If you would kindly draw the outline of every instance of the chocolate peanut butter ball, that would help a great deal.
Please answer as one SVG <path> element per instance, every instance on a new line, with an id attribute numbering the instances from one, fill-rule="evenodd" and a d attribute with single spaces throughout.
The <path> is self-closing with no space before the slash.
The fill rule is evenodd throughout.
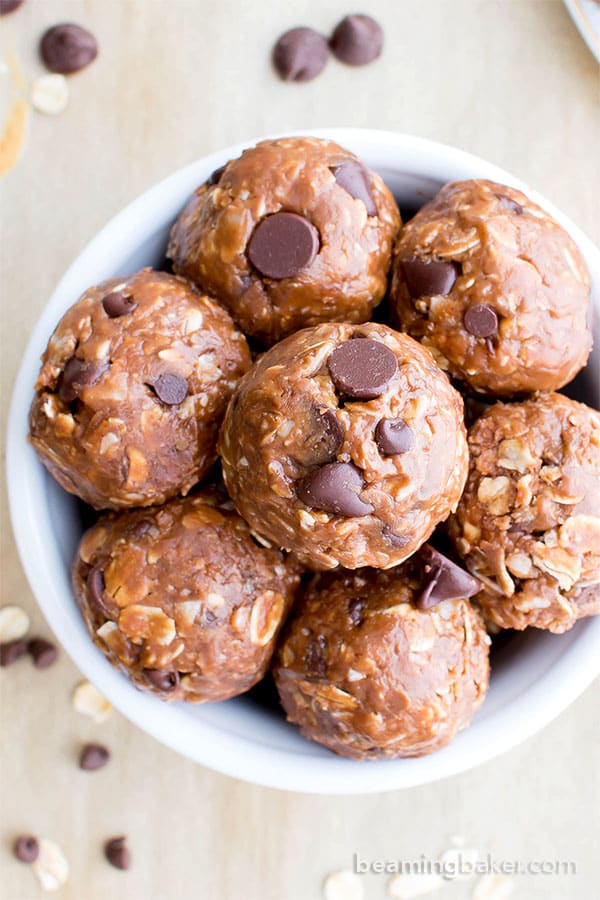
<path id="1" fill-rule="evenodd" d="M 559 394 L 542 394 L 521 404 L 495 404 L 469 430 L 470 468 L 467 484 L 457 512 L 449 524 L 450 534 L 468 569 L 482 581 L 483 588 L 475 598 L 487 619 L 503 628 L 523 629 L 532 626 L 560 633 L 570 629 L 580 617 L 600 613 L 600 413 Z"/>
<path id="2" fill-rule="evenodd" d="M 303 327 L 326 321 L 364 322 L 385 294 L 392 244 L 400 223 L 398 209 L 391 194 L 379 176 L 367 169 L 353 154 L 334 143 L 313 138 L 289 138 L 262 142 L 226 165 L 197 190 L 173 227 L 168 251 L 175 269 L 224 302 L 243 331 L 268 345 Z"/>
<path id="3" fill-rule="evenodd" d="M 300 726 L 302 734 L 339 754 L 360 760 L 418 756 L 433 752 L 448 744 L 459 730 L 465 727 L 485 697 L 489 674 L 489 639 L 480 615 L 466 598 L 478 588 L 475 579 L 427 546 L 400 567 L 388 570 L 361 569 L 355 572 L 341 571 L 315 577 L 284 633 L 274 669 L 280 699 L 290 721 Z"/>
<path id="4" fill-rule="evenodd" d="M 395 248 L 391 294 L 392 305 L 402 329 L 430 348 L 441 366 L 476 392 L 502 397 L 540 390 L 554 390 L 568 383 L 586 363 L 592 342 L 588 318 L 590 278 L 581 254 L 569 235 L 542 209 L 517 190 L 488 181 L 473 180 L 448 184 L 403 228 Z"/>
<path id="5" fill-rule="evenodd" d="M 52 336 L 43 357 L 30 414 L 31 442 L 48 470 L 64 488 L 98 509 L 158 504 L 178 493 L 184 494 L 203 477 L 216 458 L 216 436 L 229 398 L 238 380 L 251 363 L 247 343 L 224 309 L 180 278 L 146 268 L 128 278 L 114 279 L 89 289 L 65 314 Z"/>
<path id="6" fill-rule="evenodd" d="M 255 530 L 315 568 L 372 566 L 383 569 L 398 564 L 415 551 L 459 502 L 468 466 L 462 401 L 428 351 L 410 338 L 379 324 L 354 325 L 329 323 L 302 330 L 267 351 L 240 382 L 226 413 L 219 444 L 226 486 L 238 509 Z"/>
<path id="7" fill-rule="evenodd" d="M 113 665 L 121 669 L 138 688 L 156 694 L 165 700 L 208 701 L 223 700 L 248 690 L 263 676 L 272 656 L 277 635 L 291 604 L 301 575 L 298 564 L 277 550 L 257 543 L 225 494 L 211 488 L 182 499 L 176 498 L 161 507 L 106 514 L 83 536 L 73 568 L 74 592 L 92 639 Z"/>

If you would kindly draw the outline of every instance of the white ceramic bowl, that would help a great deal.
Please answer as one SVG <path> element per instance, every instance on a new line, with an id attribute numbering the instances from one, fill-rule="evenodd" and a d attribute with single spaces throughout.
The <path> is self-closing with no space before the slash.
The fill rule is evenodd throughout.
<path id="1" fill-rule="evenodd" d="M 138 691 L 108 663 L 91 642 L 71 594 L 69 568 L 82 527 L 78 502 L 61 490 L 43 468 L 27 441 L 27 415 L 41 354 L 58 319 L 89 285 L 163 261 L 169 227 L 193 190 L 217 167 L 240 153 L 248 144 L 231 147 L 193 163 L 155 186 L 117 215 L 91 242 L 70 267 L 44 309 L 28 345 L 14 389 L 8 432 L 8 480 L 13 526 L 22 562 L 31 586 L 52 630 L 79 668 L 126 717 L 171 748 L 211 768 L 251 782 L 293 791 L 348 794 L 380 791 L 418 785 L 464 771 L 504 751 L 536 732 L 572 702 L 600 671 L 600 618 L 584 620 L 562 637 L 530 629 L 498 651 L 488 698 L 470 727 L 443 751 L 418 759 L 362 763 L 343 759 L 302 738 L 280 713 L 248 697 L 219 704 L 199 706 L 166 703 Z M 404 208 L 418 208 L 447 181 L 475 177 L 488 178 L 520 187 L 554 215 L 570 232 L 584 254 L 593 276 L 595 304 L 600 308 L 600 253 L 578 229 L 542 198 L 505 171 L 457 149 L 409 136 L 370 130 L 338 129 L 311 132 L 344 144 L 382 175 Z M 590 366 L 578 381 L 581 399 L 599 406 L 598 372 L 600 355 L 596 349 L 594 373 Z"/>

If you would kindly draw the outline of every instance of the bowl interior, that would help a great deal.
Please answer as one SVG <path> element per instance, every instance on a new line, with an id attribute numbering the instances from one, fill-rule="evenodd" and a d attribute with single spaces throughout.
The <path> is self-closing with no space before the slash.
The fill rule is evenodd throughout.
<path id="1" fill-rule="evenodd" d="M 109 665 L 90 640 L 71 595 L 69 568 L 86 519 L 81 504 L 63 491 L 44 470 L 27 441 L 27 413 L 41 353 L 60 315 L 89 285 L 110 277 L 128 274 L 144 266 L 162 267 L 169 227 L 193 189 L 219 165 L 241 151 L 241 145 L 193 163 L 146 193 L 107 225 L 69 269 L 46 307 L 28 347 L 15 388 L 8 436 L 8 467 L 11 508 L 18 547 L 30 582 L 51 627 L 79 667 L 124 714 L 164 743 L 212 768 L 260 784 L 301 791 L 355 793 L 416 785 L 455 773 L 490 758 L 534 732 L 567 705 L 590 682 L 598 670 L 599 620 L 582 621 L 566 635 L 556 636 L 534 630 L 512 635 L 494 649 L 492 680 L 488 698 L 469 729 L 459 735 L 451 746 L 427 758 L 359 764 L 339 758 L 301 737 L 295 728 L 286 723 L 267 681 L 245 697 L 212 705 L 167 704 L 141 693 Z M 434 195 L 444 182 L 467 177 L 487 177 L 523 188 L 567 226 L 585 254 L 593 275 L 596 304 L 600 285 L 600 256 L 587 239 L 548 204 L 504 171 L 460 151 L 405 136 L 354 130 L 312 132 L 344 143 L 381 174 L 397 198 L 405 217 Z M 593 361 L 566 392 L 596 407 L 600 405 L 599 354 L 597 349 Z"/>

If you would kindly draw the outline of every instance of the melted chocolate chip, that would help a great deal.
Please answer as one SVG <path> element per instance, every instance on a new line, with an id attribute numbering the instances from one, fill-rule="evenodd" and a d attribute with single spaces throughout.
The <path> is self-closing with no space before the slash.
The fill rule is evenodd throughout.
<path id="1" fill-rule="evenodd" d="M 114 291 L 105 296 L 102 301 L 102 305 L 107 315 L 111 318 L 118 318 L 133 311 L 138 306 L 132 295 L 125 290 Z"/>
<path id="2" fill-rule="evenodd" d="M 339 345 L 330 355 L 327 362 L 329 373 L 336 388 L 343 397 L 356 400 L 371 400 L 381 395 L 395 374 L 398 366 L 396 357 L 392 351 L 381 342 L 363 338 L 356 338 Z"/>
<path id="3" fill-rule="evenodd" d="M 409 537 L 395 534 L 387 524 L 382 527 L 382 535 L 388 542 L 392 546 L 397 548 L 404 547 L 409 541 Z"/>
<path id="4" fill-rule="evenodd" d="M 400 418 L 383 418 L 378 423 L 375 429 L 374 437 L 381 454 L 387 456 L 404 453 L 409 451 L 415 446 L 415 436 L 413 430 Z"/>
<path id="5" fill-rule="evenodd" d="M 308 643 L 304 656 L 304 663 L 307 675 L 315 677 L 322 677 L 326 675 L 327 667 L 326 657 L 327 651 L 327 645 L 325 635 L 319 635 Z"/>
<path id="6" fill-rule="evenodd" d="M 32 835 L 21 835 L 14 840 L 13 851 L 16 858 L 20 861 L 29 864 L 35 862 L 39 854 L 39 841 Z"/>
<path id="7" fill-rule="evenodd" d="M 247 248 L 247 253 L 251 263 L 263 276 L 279 280 L 292 277 L 312 264 L 320 248 L 319 233 L 313 224 L 303 216 L 289 212 L 279 212 L 266 216 L 254 229 Z"/>
<path id="8" fill-rule="evenodd" d="M 143 672 L 148 682 L 155 688 L 162 692 L 168 693 L 174 691 L 179 686 L 180 680 L 179 672 L 162 669 L 144 669 Z"/>
<path id="9" fill-rule="evenodd" d="M 105 581 L 103 571 L 99 566 L 95 566 L 89 572 L 86 581 L 87 588 L 90 600 L 95 604 L 106 618 L 111 619 L 114 617 L 110 606 L 104 599 Z"/>
<path id="10" fill-rule="evenodd" d="M 333 462 L 322 466 L 314 471 L 299 482 L 297 488 L 297 494 L 302 503 L 312 508 L 348 517 L 368 515 L 374 511 L 374 507 L 360 499 L 359 494 L 364 487 L 364 481 L 360 470 L 352 464 L 339 462 Z"/>
<path id="11" fill-rule="evenodd" d="M 64 403 L 69 404 L 76 400 L 84 388 L 94 385 L 108 368 L 108 362 L 87 362 L 73 356 L 66 363 L 59 383 L 58 396 Z"/>
<path id="12" fill-rule="evenodd" d="M 182 376 L 172 373 L 165 373 L 158 376 L 151 385 L 158 398 L 166 405 L 174 406 L 182 403 L 188 395 L 189 389 L 187 380 Z"/>
<path id="13" fill-rule="evenodd" d="M 497 199 L 500 201 L 500 205 L 507 210 L 514 212 L 518 215 L 522 215 L 524 211 L 522 205 L 516 201 L 504 195 L 496 194 Z"/>
<path id="14" fill-rule="evenodd" d="M 337 166 L 330 167 L 337 183 L 341 187 L 353 198 L 360 200 L 364 203 L 368 216 L 374 216 L 378 213 L 371 190 L 369 175 L 365 168 L 360 162 L 352 160 L 348 160 Z"/>
<path id="15" fill-rule="evenodd" d="M 343 429 L 332 409 L 320 409 L 314 406 L 311 411 L 305 446 L 297 456 L 303 465 L 322 465 L 335 459 L 344 442 L 344 434 Z"/>
<path id="16" fill-rule="evenodd" d="M 312 28 L 304 27 L 297 27 L 288 31 L 281 36 L 275 45 L 272 58 L 274 67 L 281 79 L 286 81 L 305 82 L 313 79 L 318 76 L 325 66 L 329 57 L 329 47 L 326 38 Z"/>
<path id="17" fill-rule="evenodd" d="M 381 27 L 372 17 L 362 14 L 353 14 L 345 17 L 336 27 L 331 37 L 330 44 L 333 53 L 341 61 L 350 65 L 363 65 L 371 62 L 380 56 L 383 46 L 383 31 Z"/>
<path id="18" fill-rule="evenodd" d="M 432 260 L 428 261 L 415 259 L 408 259 L 400 263 L 410 297 L 415 300 L 426 296 L 447 295 L 455 284 L 457 276 L 457 265 L 452 262 L 443 262 Z"/>
<path id="19" fill-rule="evenodd" d="M 351 624 L 355 627 L 361 626 L 363 619 L 363 611 L 366 605 L 366 600 L 359 598 L 354 598 L 348 601 L 348 614 Z"/>
<path id="20" fill-rule="evenodd" d="M 421 588 L 414 598 L 414 602 L 417 607 L 424 610 L 428 610 L 444 600 L 466 599 L 477 593 L 481 586 L 477 579 L 426 543 L 421 549 L 415 563 L 421 566 Z"/>
<path id="21" fill-rule="evenodd" d="M 91 33 L 78 25 L 69 23 L 57 25 L 47 30 L 42 37 L 40 44 L 40 54 L 46 66 L 50 71 L 63 74 L 69 74 L 79 71 L 91 63 L 96 57 L 98 53 L 97 41 Z"/>
<path id="22" fill-rule="evenodd" d="M 107 861 L 116 868 L 123 870 L 129 869 L 131 862 L 131 855 L 126 843 L 125 835 L 108 840 L 105 844 L 104 850 Z"/>
<path id="23" fill-rule="evenodd" d="M 465 312 L 463 320 L 466 330 L 471 334 L 479 338 L 491 338 L 498 332 L 498 316 L 493 308 L 485 304 L 478 304 L 468 308 Z"/>
<path id="24" fill-rule="evenodd" d="M 227 164 L 219 167 L 213 171 L 206 181 L 207 186 L 213 186 L 218 184 L 225 170 Z"/>

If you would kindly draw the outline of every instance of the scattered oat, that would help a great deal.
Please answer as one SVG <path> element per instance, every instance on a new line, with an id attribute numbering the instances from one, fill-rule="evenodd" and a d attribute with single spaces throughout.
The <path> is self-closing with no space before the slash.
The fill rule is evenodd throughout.
<path id="1" fill-rule="evenodd" d="M 323 886 L 323 895 L 326 900 L 363 900 L 364 894 L 364 889 L 361 877 L 349 870 L 344 870 L 330 874 L 325 880 Z"/>
<path id="2" fill-rule="evenodd" d="M 446 883 L 440 874 L 432 873 L 407 873 L 392 877 L 388 884 L 388 893 L 390 897 L 397 898 L 397 900 L 412 900 L 412 898 L 420 897 L 438 890 Z"/>
<path id="3" fill-rule="evenodd" d="M 84 681 L 79 684 L 74 690 L 72 698 L 73 705 L 76 711 L 82 714 L 90 717 L 96 722 L 102 722 L 109 716 L 112 711 L 112 706 L 90 682 Z"/>
<path id="4" fill-rule="evenodd" d="M 28 103 L 21 99 L 17 99 L 13 103 L 6 118 L 3 131 L 0 137 L 0 176 L 4 175 L 16 165 L 23 151 L 26 140 L 30 109 Z"/>
<path id="5" fill-rule="evenodd" d="M 30 627 L 30 619 L 26 612 L 21 608 L 14 605 L 2 607 L 0 610 L 0 643 L 4 643 L 19 640 L 26 635 Z"/>
<path id="6" fill-rule="evenodd" d="M 56 115 L 61 113 L 66 109 L 69 98 L 69 90 L 67 80 L 63 74 L 48 74 L 35 79 L 32 83 L 30 97 L 32 106 L 39 112 L 49 115 Z"/>
<path id="7" fill-rule="evenodd" d="M 69 876 L 69 868 L 68 863 L 60 847 L 52 841 L 42 838 L 39 842 L 39 853 L 37 858 L 32 864 L 32 868 L 38 878 L 42 888 L 46 891 L 56 891 L 66 882 Z"/>
<path id="8" fill-rule="evenodd" d="M 513 894 L 514 883 L 507 875 L 500 874 L 487 873 L 477 882 L 472 895 L 472 900 L 506 900 Z"/>

